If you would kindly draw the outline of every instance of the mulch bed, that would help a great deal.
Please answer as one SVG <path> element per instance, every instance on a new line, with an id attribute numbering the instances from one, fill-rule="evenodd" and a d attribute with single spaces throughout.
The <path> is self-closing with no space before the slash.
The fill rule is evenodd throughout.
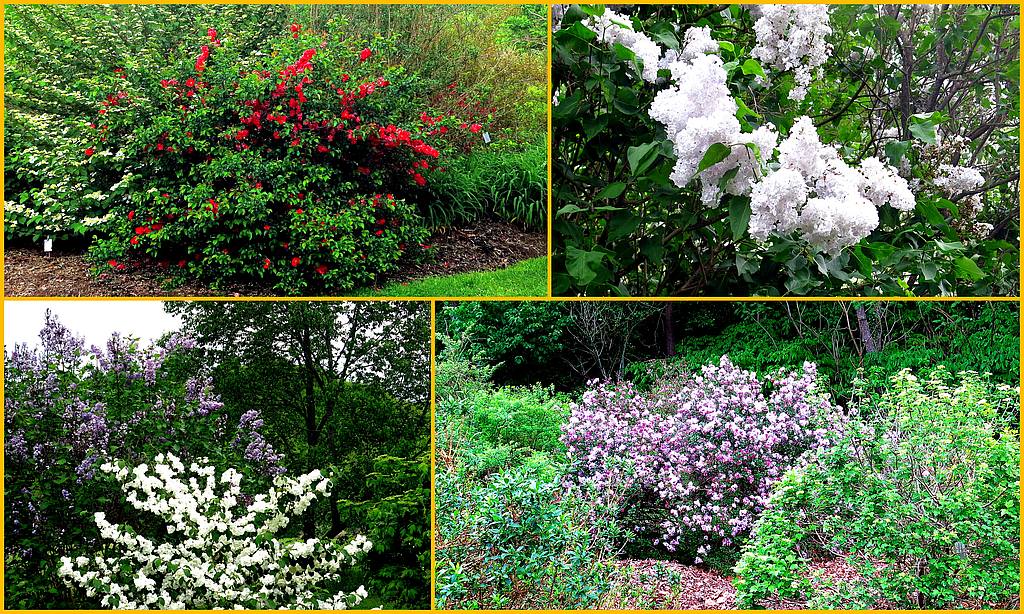
<path id="1" fill-rule="evenodd" d="M 255 284 L 238 284 L 216 291 L 196 281 L 173 286 L 170 275 L 156 267 L 137 269 L 124 273 L 112 271 L 93 276 L 81 250 L 55 251 L 46 256 L 38 247 L 11 247 L 4 250 L 4 287 L 6 296 L 38 296 L 61 297 L 98 296 L 118 297 L 131 296 L 229 296 L 273 296 L 272 292 Z M 435 255 L 431 263 L 411 264 L 381 280 L 381 284 L 398 281 L 409 281 L 425 277 L 466 272 L 496 270 L 522 260 L 547 255 L 546 234 L 525 231 L 515 226 L 495 221 L 484 221 L 467 226 L 449 229 L 434 234 L 429 240 Z"/>
<path id="2" fill-rule="evenodd" d="M 616 561 L 617 574 L 624 586 L 617 591 L 612 603 L 602 605 L 609 609 L 709 610 L 724 610 L 737 609 L 735 589 L 730 578 L 713 571 L 669 561 L 643 560 Z M 809 567 L 809 577 L 819 577 L 829 585 L 854 584 L 862 582 L 862 577 L 844 558 L 839 558 L 813 562 Z M 1008 603 L 988 603 L 977 601 L 963 601 L 954 609 L 965 610 L 997 609 L 1002 610 L 1019 610 L 1019 599 Z M 775 600 L 757 604 L 761 608 L 771 610 L 802 610 L 808 607 L 801 601 Z M 875 609 L 900 609 L 894 603 L 877 603 Z M 670 570 L 676 578 L 670 578 L 664 573 L 658 573 L 658 568 Z M 631 598 L 623 592 L 636 596 Z"/>

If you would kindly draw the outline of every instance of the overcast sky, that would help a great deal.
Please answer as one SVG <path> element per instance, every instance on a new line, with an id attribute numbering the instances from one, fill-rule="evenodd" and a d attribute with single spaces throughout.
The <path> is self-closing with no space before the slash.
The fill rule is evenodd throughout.
<path id="1" fill-rule="evenodd" d="M 4 348 L 12 349 L 16 343 L 28 343 L 33 346 L 38 345 L 38 334 L 43 325 L 45 312 L 48 308 L 77 336 L 85 338 L 86 347 L 93 345 L 103 346 L 113 332 L 140 338 L 144 341 L 150 341 L 171 330 L 177 330 L 180 326 L 180 318 L 164 313 L 162 301 L 4 301 Z"/>

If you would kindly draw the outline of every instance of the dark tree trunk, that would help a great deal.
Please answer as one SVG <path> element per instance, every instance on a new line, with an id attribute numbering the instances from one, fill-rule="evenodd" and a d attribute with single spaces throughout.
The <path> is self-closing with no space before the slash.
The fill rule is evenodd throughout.
<path id="1" fill-rule="evenodd" d="M 873 353 L 879 351 L 870 327 L 866 313 L 866 311 L 863 306 L 858 306 L 855 310 L 857 320 L 862 344 L 866 353 Z"/>
<path id="2" fill-rule="evenodd" d="M 667 302 L 664 307 L 661 314 L 664 338 L 664 349 L 666 357 L 673 357 L 676 355 L 675 344 L 673 310 L 674 306 L 673 302 Z"/>

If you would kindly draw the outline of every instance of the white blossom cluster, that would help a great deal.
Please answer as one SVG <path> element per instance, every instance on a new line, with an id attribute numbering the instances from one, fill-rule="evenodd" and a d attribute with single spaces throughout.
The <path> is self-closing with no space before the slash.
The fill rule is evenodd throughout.
<path id="1" fill-rule="evenodd" d="M 657 43 L 644 34 L 635 31 L 629 17 L 607 9 L 602 15 L 588 18 L 581 23 L 597 34 L 599 40 L 611 47 L 617 43 L 632 51 L 643 63 L 642 78 L 648 82 L 656 82 L 661 54 L 661 49 Z"/>
<path id="2" fill-rule="evenodd" d="M 985 179 L 981 172 L 972 167 L 958 166 L 947 164 L 941 164 L 937 169 L 934 180 L 934 184 L 943 191 L 945 195 L 951 197 L 958 194 L 971 191 L 980 187 L 985 183 Z"/>
<path id="3" fill-rule="evenodd" d="M 778 140 L 778 133 L 771 126 L 759 128 L 752 133 L 743 133 L 736 115 L 737 106 L 727 86 L 727 75 L 721 57 L 708 53 L 717 51 L 719 47 L 707 28 L 695 28 L 686 31 L 683 48 L 667 66 L 672 75 L 673 84 L 656 95 L 649 111 L 651 117 L 665 125 L 666 132 L 673 144 L 677 160 L 671 179 L 678 187 L 686 186 L 697 175 L 700 163 L 708 149 L 717 142 L 730 147 L 730 154 L 723 160 L 701 171 L 702 201 L 706 206 L 715 206 L 721 197 L 720 182 L 726 173 L 733 169 L 738 170 L 725 186 L 727 193 L 746 196 L 760 174 L 760 162 L 749 144 L 755 144 L 760 152 L 771 153 Z"/>
<path id="4" fill-rule="evenodd" d="M 877 227 L 879 220 L 877 208 L 886 204 L 904 212 L 915 209 L 915 200 L 905 180 L 890 166 L 875 158 L 866 158 L 857 169 L 846 163 L 835 148 L 823 145 L 809 117 L 799 117 L 789 135 L 779 146 L 778 168 L 754 186 L 751 196 L 751 218 L 747 229 L 753 238 L 763 241 L 770 235 L 785 235 L 797 232 L 810 243 L 829 253 L 835 253 L 860 241 Z"/>
<path id="5" fill-rule="evenodd" d="M 754 5 L 751 10 L 757 18 L 754 27 L 757 42 L 751 52 L 754 57 L 780 71 L 793 71 L 796 85 L 789 93 L 789 98 L 795 101 L 804 100 L 811 81 L 819 72 L 831 52 L 831 47 L 825 38 L 832 33 L 829 23 L 829 5 L 791 5 Z"/>
<path id="6" fill-rule="evenodd" d="M 902 211 L 914 210 L 915 199 L 907 183 L 894 168 L 875 158 L 866 158 L 857 168 L 848 165 L 835 148 L 823 145 L 810 118 L 800 117 L 782 144 L 775 126 L 768 124 L 744 133 L 736 115 L 738 107 L 728 87 L 728 73 L 718 53 L 720 46 L 706 26 L 686 29 L 680 50 L 662 53 L 656 42 L 633 30 L 628 18 L 606 9 L 604 15 L 583 22 L 606 44 L 621 43 L 644 60 L 644 80 L 656 81 L 658 69 L 667 69 L 671 75 L 669 86 L 657 93 L 648 112 L 652 119 L 663 124 L 678 159 L 670 177 L 676 186 L 686 187 L 698 176 L 701 181 L 701 200 L 706 207 L 718 206 L 723 193 L 751 197 L 751 215 L 748 230 L 752 237 L 763 242 L 771 235 L 798 234 L 818 249 L 834 254 L 868 236 L 879 224 L 878 208 L 887 205 Z M 778 70 L 794 70 L 798 85 L 789 96 L 796 100 L 804 98 L 807 85 L 831 52 L 825 39 L 831 32 L 827 5 L 754 6 L 758 44 L 752 54 Z M 727 157 L 700 171 L 701 161 L 715 143 L 730 148 Z M 769 165 L 778 144 L 778 163 Z"/>
<path id="7" fill-rule="evenodd" d="M 62 557 L 59 572 L 67 584 L 80 586 L 89 597 L 100 596 L 102 606 L 117 609 L 348 609 L 368 596 L 363 586 L 351 593 L 330 594 L 319 586 L 341 580 L 342 572 L 372 548 L 372 543 L 360 534 L 341 549 L 330 541 L 279 539 L 273 536 L 288 525 L 291 517 L 301 515 L 318 496 L 328 496 L 331 482 L 317 471 L 294 478 L 278 476 L 269 492 L 248 497 L 239 488 L 244 476 L 232 468 L 220 474 L 204 460 L 186 467 L 174 454 L 156 456 L 152 470 L 146 463 L 130 469 L 122 463 L 105 463 L 100 469 L 116 477 L 126 494 L 126 500 L 134 509 L 154 515 L 165 527 L 165 532 L 151 540 L 129 526 L 110 523 L 102 511 L 93 516 L 102 538 L 111 543 L 92 556 Z"/>

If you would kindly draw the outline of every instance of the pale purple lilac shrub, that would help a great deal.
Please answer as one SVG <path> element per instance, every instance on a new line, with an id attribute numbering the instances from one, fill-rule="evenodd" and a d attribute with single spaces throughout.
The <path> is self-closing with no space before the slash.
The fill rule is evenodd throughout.
<path id="1" fill-rule="evenodd" d="M 734 365 L 725 355 L 717 365 L 704 366 L 698 374 L 668 374 L 648 392 L 640 392 L 630 383 L 593 382 L 578 404 L 573 404 L 561 438 L 567 449 L 569 487 L 593 490 L 607 500 L 619 500 L 628 492 L 632 505 L 654 506 L 660 525 L 630 528 L 658 535 L 654 542 L 670 551 L 695 548 L 696 563 L 715 546 L 728 546 L 747 535 L 768 500 L 772 485 L 797 464 L 804 451 L 827 444 L 823 418 L 836 412 L 827 396 L 816 391 L 817 367 L 807 362 L 800 371 L 780 371 L 764 378 Z"/>

